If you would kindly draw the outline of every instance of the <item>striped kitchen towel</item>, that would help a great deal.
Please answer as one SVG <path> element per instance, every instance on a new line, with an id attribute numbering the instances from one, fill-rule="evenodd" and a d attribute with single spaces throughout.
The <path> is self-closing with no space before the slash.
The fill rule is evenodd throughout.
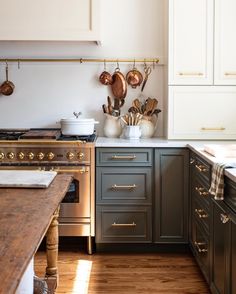
<path id="1" fill-rule="evenodd" d="M 227 168 L 231 168 L 232 166 L 232 165 L 224 163 L 214 163 L 212 170 L 212 173 L 211 186 L 209 190 L 209 192 L 213 195 L 215 200 L 223 200 L 224 198 L 224 169 Z"/>

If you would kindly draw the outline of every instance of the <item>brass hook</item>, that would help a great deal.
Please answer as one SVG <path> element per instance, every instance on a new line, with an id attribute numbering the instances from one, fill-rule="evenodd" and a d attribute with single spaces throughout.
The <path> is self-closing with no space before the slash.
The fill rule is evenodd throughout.
<path id="1" fill-rule="evenodd" d="M 104 59 L 104 71 L 106 71 L 106 59 Z"/>
<path id="2" fill-rule="evenodd" d="M 155 70 L 155 59 L 153 59 L 153 70 Z"/>
<path id="3" fill-rule="evenodd" d="M 117 60 L 117 66 L 116 71 L 120 71 L 118 58 Z"/>
<path id="4" fill-rule="evenodd" d="M 20 69 L 20 59 L 18 59 L 18 69 Z"/>
<path id="5" fill-rule="evenodd" d="M 135 68 L 135 64 L 136 62 L 134 57 L 133 68 L 134 70 Z"/>
<path id="6" fill-rule="evenodd" d="M 146 59 L 144 59 L 144 69 L 146 69 L 147 68 Z"/>

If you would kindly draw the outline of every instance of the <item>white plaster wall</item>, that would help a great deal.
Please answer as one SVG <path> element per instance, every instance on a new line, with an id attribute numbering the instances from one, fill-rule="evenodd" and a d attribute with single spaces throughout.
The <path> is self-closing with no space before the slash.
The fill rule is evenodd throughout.
<path id="1" fill-rule="evenodd" d="M 103 135 L 103 115 L 101 105 L 106 102 L 107 95 L 112 95 L 109 88 L 100 84 L 97 77 L 103 70 L 103 63 L 86 63 L 82 64 L 76 63 L 22 63 L 19 70 L 16 64 L 10 64 L 9 77 L 15 84 L 15 93 L 11 96 L 0 96 L 0 128 L 49 127 L 57 127 L 61 117 L 70 117 L 74 111 L 82 111 L 84 117 L 93 117 L 101 123 L 98 127 L 99 135 Z M 0 57 L 43 58 L 51 57 L 71 58 L 75 57 L 94 58 L 150 58 L 161 57 L 161 63 L 165 60 L 165 48 L 164 44 L 166 31 L 164 28 L 165 24 L 165 0 L 101 0 L 101 23 L 102 45 L 98 46 L 94 43 L 72 42 L 0 42 Z M 148 97 L 157 98 L 159 102 L 158 107 L 163 110 L 165 106 L 164 92 L 165 78 L 163 66 L 159 64 L 152 72 L 141 97 L 140 88 L 136 89 L 129 87 L 125 105 L 122 109 L 123 115 L 131 105 L 132 100 L 137 97 L 144 99 Z M 164 111 L 160 114 L 157 135 L 161 137 L 164 133 L 163 121 L 167 112 Z M 133 64 L 120 64 L 121 71 L 126 74 Z M 0 82 L 4 81 L 4 64 L 0 64 Z M 116 64 L 108 64 L 107 68 L 110 72 L 114 71 Z M 137 65 L 138 69 L 143 70 L 143 65 Z"/>

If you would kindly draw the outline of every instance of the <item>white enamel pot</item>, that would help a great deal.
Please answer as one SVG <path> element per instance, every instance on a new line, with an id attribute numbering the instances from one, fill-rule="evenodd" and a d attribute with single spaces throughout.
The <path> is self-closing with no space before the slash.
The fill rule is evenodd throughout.
<path id="1" fill-rule="evenodd" d="M 91 135 L 94 133 L 95 125 L 96 124 L 100 123 L 91 118 L 92 119 L 84 119 L 76 117 L 74 118 L 61 119 L 61 131 L 63 135 L 74 135 L 78 136 L 85 135 Z"/>

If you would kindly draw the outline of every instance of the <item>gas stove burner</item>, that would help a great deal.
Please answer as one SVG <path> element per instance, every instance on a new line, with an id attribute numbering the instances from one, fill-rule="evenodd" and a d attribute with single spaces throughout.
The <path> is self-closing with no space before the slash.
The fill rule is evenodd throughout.
<path id="1" fill-rule="evenodd" d="M 95 134 L 84 136 L 74 136 L 62 135 L 56 140 L 59 141 L 77 141 L 94 142 L 96 139 L 96 134 L 94 133 Z"/>
<path id="2" fill-rule="evenodd" d="M 7 130 L 0 130 L 0 140 L 18 140 L 21 135 L 25 134 L 25 131 L 17 131 L 11 130 L 13 131 Z"/>

